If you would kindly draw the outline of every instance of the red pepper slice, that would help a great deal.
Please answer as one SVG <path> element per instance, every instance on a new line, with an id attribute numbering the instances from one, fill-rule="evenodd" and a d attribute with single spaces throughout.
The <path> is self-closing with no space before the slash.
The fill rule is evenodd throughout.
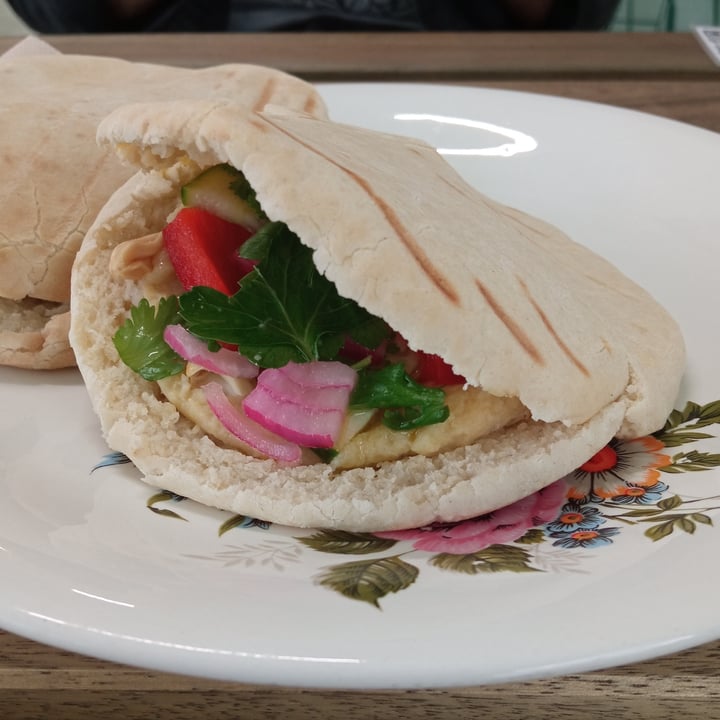
<path id="1" fill-rule="evenodd" d="M 224 220 L 199 207 L 188 207 L 182 209 L 163 231 L 163 241 L 179 280 L 186 290 L 196 286 L 207 286 L 229 295 L 236 293 L 240 279 L 254 268 L 255 262 L 238 257 L 238 250 L 254 232 L 241 225 Z"/>
<path id="2" fill-rule="evenodd" d="M 414 372 L 414 379 L 421 384 L 431 387 L 438 387 L 462 384 L 466 382 L 465 378 L 455 373 L 450 365 L 437 355 L 418 351 L 417 354 L 417 366 Z"/>

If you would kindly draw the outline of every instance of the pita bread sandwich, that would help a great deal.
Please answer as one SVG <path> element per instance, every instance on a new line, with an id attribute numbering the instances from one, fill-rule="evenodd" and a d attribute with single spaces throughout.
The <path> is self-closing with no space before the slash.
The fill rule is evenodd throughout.
<path id="1" fill-rule="evenodd" d="M 326 113 L 320 97 L 309 84 L 273 69 L 239 64 L 200 69 L 187 69 L 129 62 L 112 58 L 50 54 L 35 42 L 28 52 L 12 51 L 0 64 L 0 157 L 5 171 L 0 196 L 4 210 L 0 224 L 0 364 L 47 370 L 76 364 L 67 339 L 70 268 L 84 234 L 111 193 L 126 181 L 133 171 L 121 165 L 108 149 L 98 147 L 94 139 L 99 121 L 118 105 L 141 100 L 228 98 L 257 110 L 270 102 L 323 117 Z"/>
<path id="2" fill-rule="evenodd" d="M 634 437 L 660 428 L 673 405 L 684 364 L 683 339 L 674 321 L 650 296 L 608 263 L 546 223 L 493 201 L 466 183 L 430 146 L 416 140 L 364 130 L 270 108 L 258 113 L 228 104 L 204 102 L 126 106 L 112 113 L 100 126 L 99 139 L 141 170 L 113 195 L 90 230 L 74 265 L 70 339 L 109 447 L 129 455 L 149 484 L 237 513 L 292 526 L 368 531 L 408 528 L 478 516 L 532 494 L 583 464 L 615 435 Z"/>

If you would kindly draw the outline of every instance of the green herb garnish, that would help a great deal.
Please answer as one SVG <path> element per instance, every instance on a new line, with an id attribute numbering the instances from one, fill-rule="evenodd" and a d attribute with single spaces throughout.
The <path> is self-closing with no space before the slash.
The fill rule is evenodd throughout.
<path id="1" fill-rule="evenodd" d="M 171 296 L 160 300 L 157 309 L 150 305 L 147 299 L 142 299 L 138 305 L 131 308 L 130 316 L 114 335 L 113 342 L 123 362 L 145 379 L 151 381 L 155 381 L 182 372 L 187 364 L 163 339 L 163 332 L 166 326 L 179 321 L 177 297 Z"/>
<path id="2" fill-rule="evenodd" d="M 347 336 L 370 348 L 376 347 L 389 333 L 386 323 L 363 309 L 354 301 L 341 297 L 332 283 L 318 272 L 312 261 L 312 253 L 283 223 L 275 222 L 265 226 L 243 246 L 243 255 L 260 261 L 254 270 L 242 279 L 239 291 L 230 297 L 207 287 L 196 287 L 179 297 L 179 306 L 183 324 L 191 333 L 205 340 L 213 340 L 237 345 L 240 353 L 262 367 L 281 367 L 291 361 L 298 362 L 335 359 Z"/>
<path id="3" fill-rule="evenodd" d="M 358 383 L 351 396 L 350 409 L 355 410 L 376 408 L 384 409 L 383 424 L 394 430 L 408 430 L 445 421 L 449 415 L 449 409 L 445 402 L 445 394 L 442 389 L 423 386 L 410 378 L 402 365 L 392 364 L 380 369 L 364 369 L 359 374 Z"/>

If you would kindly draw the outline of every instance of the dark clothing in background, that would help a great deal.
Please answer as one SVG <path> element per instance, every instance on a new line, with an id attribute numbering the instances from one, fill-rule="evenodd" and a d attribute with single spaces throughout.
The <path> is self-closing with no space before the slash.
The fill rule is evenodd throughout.
<path id="1" fill-rule="evenodd" d="M 429 31 L 513 30 L 521 28 L 501 0 L 207 0 L 166 0 L 144 16 L 130 20 L 121 20 L 114 16 L 107 4 L 99 0 L 8 0 L 15 13 L 35 30 L 42 33 L 153 32 L 223 32 L 386 30 Z M 607 27 L 620 0 L 556 0 L 543 30 L 598 30 Z"/>

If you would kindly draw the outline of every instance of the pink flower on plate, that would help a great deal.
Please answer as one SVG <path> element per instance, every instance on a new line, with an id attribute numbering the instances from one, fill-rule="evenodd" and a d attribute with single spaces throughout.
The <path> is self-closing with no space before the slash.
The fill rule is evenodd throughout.
<path id="1" fill-rule="evenodd" d="M 420 550 L 453 554 L 467 554 L 476 552 L 492 545 L 512 542 L 520 538 L 531 528 L 555 520 L 566 499 L 567 486 L 564 480 L 560 480 L 526 498 L 487 514 L 455 523 L 437 523 L 416 529 L 373 533 L 378 537 L 412 542 L 414 548 Z"/>

